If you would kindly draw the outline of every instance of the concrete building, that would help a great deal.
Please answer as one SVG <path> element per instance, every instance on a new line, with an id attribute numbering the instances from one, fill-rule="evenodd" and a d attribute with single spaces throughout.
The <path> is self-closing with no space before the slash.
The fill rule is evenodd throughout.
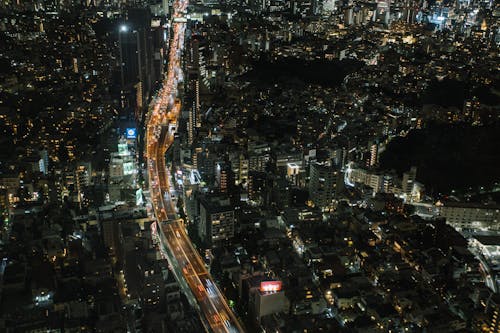
<path id="1" fill-rule="evenodd" d="M 201 239 L 208 244 L 212 244 L 215 242 L 226 240 L 234 237 L 236 220 L 234 210 L 229 201 L 229 199 L 223 198 L 214 198 L 202 197 L 200 200 L 200 218 L 198 231 Z"/>
<path id="2" fill-rule="evenodd" d="M 451 225 L 458 230 L 469 229 L 478 231 L 483 230 L 497 231 L 500 230 L 500 208 L 499 206 L 485 205 L 470 203 L 459 203 L 447 202 L 443 204 L 438 203 L 438 211 L 440 216 L 446 218 L 447 223 Z"/>
<path id="3" fill-rule="evenodd" d="M 252 276 L 248 275 L 243 275 L 240 284 L 241 289 L 240 292 L 244 303 L 248 302 L 248 309 L 255 323 L 261 323 L 263 317 L 275 314 L 283 313 L 287 313 L 290 307 L 290 303 L 283 290 L 281 281 L 268 279 L 262 275 L 256 275 Z"/>
<path id="4" fill-rule="evenodd" d="M 402 181 L 402 192 L 408 196 L 412 195 L 413 186 L 414 186 L 416 180 L 417 168 L 413 166 L 408 172 L 404 172 L 403 174 Z"/>
<path id="5" fill-rule="evenodd" d="M 252 306 L 253 311 L 255 315 L 255 319 L 259 322 L 261 321 L 262 317 L 273 314 L 277 313 L 286 312 L 288 308 L 288 301 L 283 290 L 278 291 L 270 292 L 263 291 L 260 289 L 255 289 L 251 291 L 250 299 L 250 303 Z"/>

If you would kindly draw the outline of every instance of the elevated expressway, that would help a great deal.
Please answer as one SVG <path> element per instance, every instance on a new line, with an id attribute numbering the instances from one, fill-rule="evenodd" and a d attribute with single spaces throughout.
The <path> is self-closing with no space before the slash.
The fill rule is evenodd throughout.
<path id="1" fill-rule="evenodd" d="M 156 222 L 153 226 L 153 230 L 160 242 L 160 249 L 164 257 L 168 259 L 169 265 L 191 304 L 198 310 L 202 322 L 207 332 L 225 332 L 229 333 L 244 332 L 243 328 L 227 304 L 226 300 L 214 282 L 198 253 L 194 248 L 186 232 L 182 221 L 177 219 L 176 208 L 172 196 L 169 171 L 166 166 L 165 155 L 173 142 L 181 106 L 178 97 L 178 83 L 182 81 L 181 61 L 186 21 L 183 16 L 186 11 L 187 0 L 176 0 L 173 5 L 174 11 L 172 23 L 172 35 L 170 43 L 168 70 L 161 89 L 151 104 L 146 123 L 146 145 L 145 150 L 147 158 L 150 194 Z"/>

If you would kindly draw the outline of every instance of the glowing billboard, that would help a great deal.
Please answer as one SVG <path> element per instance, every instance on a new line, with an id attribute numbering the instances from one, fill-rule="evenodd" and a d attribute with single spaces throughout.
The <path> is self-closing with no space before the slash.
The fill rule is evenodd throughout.
<path id="1" fill-rule="evenodd" d="M 262 281 L 260 285 L 260 291 L 263 292 L 277 292 L 281 290 L 282 288 L 282 282 L 280 281 Z"/>
<path id="2" fill-rule="evenodd" d="M 137 132 L 136 128 L 127 128 L 126 131 L 126 138 L 129 139 L 133 139 L 137 138 Z"/>

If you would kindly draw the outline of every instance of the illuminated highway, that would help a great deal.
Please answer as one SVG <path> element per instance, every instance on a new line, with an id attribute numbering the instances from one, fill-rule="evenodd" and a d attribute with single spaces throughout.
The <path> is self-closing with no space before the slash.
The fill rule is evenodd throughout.
<path id="1" fill-rule="evenodd" d="M 182 222 L 178 220 L 170 182 L 170 174 L 165 161 L 165 154 L 174 141 L 174 135 L 177 129 L 177 121 L 181 106 L 178 96 L 178 83 L 182 81 L 181 59 L 186 22 L 183 16 L 186 11 L 187 0 L 176 0 L 173 5 L 172 37 L 170 43 L 168 70 L 161 89 L 151 104 L 147 119 L 146 138 L 146 152 L 148 167 L 149 183 L 152 206 L 160 229 L 155 225 L 154 230 L 161 244 L 162 254 L 167 258 L 174 273 L 179 280 L 180 286 L 187 290 L 188 299 L 197 305 L 203 323 L 208 331 L 217 333 L 222 332 L 236 333 L 244 331 L 205 267 L 204 263 L 190 241 Z"/>

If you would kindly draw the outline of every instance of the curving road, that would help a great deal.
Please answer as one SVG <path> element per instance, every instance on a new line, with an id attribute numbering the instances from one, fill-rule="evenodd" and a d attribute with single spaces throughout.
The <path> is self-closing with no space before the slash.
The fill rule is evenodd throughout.
<path id="1" fill-rule="evenodd" d="M 170 42 L 168 70 L 161 89 L 151 104 L 147 119 L 146 138 L 146 152 L 148 167 L 150 193 L 154 212 L 159 226 L 158 231 L 160 241 L 167 251 L 167 256 L 176 276 L 181 279 L 180 284 L 188 287 L 198 306 L 203 323 L 208 331 L 217 333 L 222 332 L 228 333 L 245 332 L 207 270 L 203 261 L 198 253 L 194 248 L 181 221 L 177 219 L 175 204 L 172 198 L 172 193 L 170 181 L 170 174 L 165 162 L 165 154 L 172 144 L 181 106 L 178 96 L 178 83 L 182 81 L 181 61 L 186 22 L 183 16 L 186 12 L 187 0 L 176 0 L 173 5 L 174 12 L 172 26 L 173 34 Z"/>

